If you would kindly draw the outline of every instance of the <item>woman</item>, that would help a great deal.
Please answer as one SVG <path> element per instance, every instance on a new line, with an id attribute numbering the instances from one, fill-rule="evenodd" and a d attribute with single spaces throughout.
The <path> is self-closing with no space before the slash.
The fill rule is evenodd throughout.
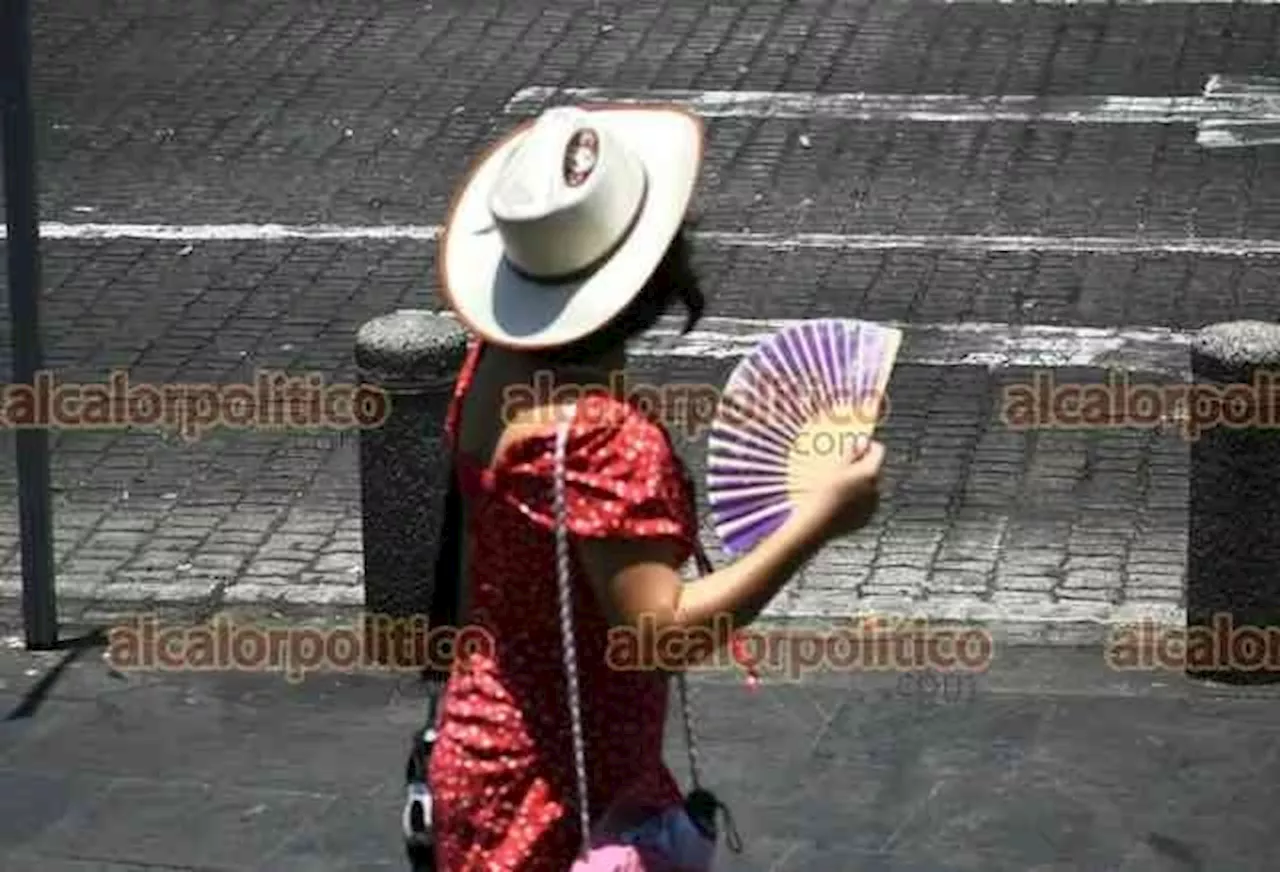
<path id="1" fill-rule="evenodd" d="M 558 617 L 553 486 L 556 421 L 571 420 L 564 462 L 578 661 L 591 810 L 600 816 L 660 812 L 682 803 L 681 792 L 662 760 L 668 671 L 687 665 L 660 659 L 654 640 L 665 632 L 711 628 L 720 633 L 749 624 L 825 541 L 863 526 L 874 512 L 883 450 L 874 443 L 750 554 L 709 576 L 684 584 L 678 570 L 691 555 L 698 527 L 683 468 L 661 424 L 627 401 L 615 373 L 626 372 L 625 341 L 650 327 L 678 296 L 686 303 L 692 328 L 702 309 L 683 225 L 701 158 L 702 124 L 685 112 L 664 108 L 555 109 L 505 139 L 481 160 L 456 197 L 439 257 L 443 288 L 455 312 L 477 337 L 459 377 L 448 424 L 465 504 L 462 622 L 484 629 L 492 641 L 484 651 L 460 652 L 448 685 L 430 773 L 438 867 L 449 872 L 504 870 L 564 872 L 573 864 L 581 839 Z M 616 669 L 609 659 L 610 628 L 630 628 L 641 660 L 661 669 Z"/>

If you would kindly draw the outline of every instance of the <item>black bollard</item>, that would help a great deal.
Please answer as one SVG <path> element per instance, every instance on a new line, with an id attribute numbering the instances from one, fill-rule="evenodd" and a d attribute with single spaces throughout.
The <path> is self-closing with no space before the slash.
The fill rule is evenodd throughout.
<path id="1" fill-rule="evenodd" d="M 362 430 L 360 445 L 366 644 L 376 662 L 407 668 L 422 668 L 423 634 L 431 604 L 440 533 L 452 469 L 447 460 L 444 425 L 453 386 L 466 352 L 467 334 L 456 321 L 424 311 L 400 310 L 364 323 L 357 335 L 355 355 L 363 382 L 384 390 L 388 409 L 382 426 Z"/>
<path id="2" fill-rule="evenodd" d="M 1186 421 L 1192 441 L 1190 464 L 1190 500 L 1187 566 L 1187 636 L 1185 640 L 1185 671 L 1191 677 L 1234 684 L 1280 682 L 1280 428 L 1280 325 L 1254 321 L 1239 321 L 1208 326 L 1195 337 L 1191 349 L 1192 391 L 1187 400 Z"/>

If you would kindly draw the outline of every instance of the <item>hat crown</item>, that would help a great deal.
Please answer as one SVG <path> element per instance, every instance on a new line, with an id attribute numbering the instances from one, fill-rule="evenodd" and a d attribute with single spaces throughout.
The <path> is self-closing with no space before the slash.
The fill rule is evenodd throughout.
<path id="1" fill-rule="evenodd" d="M 589 268 L 610 253 L 628 233 L 642 205 L 647 185 L 643 163 L 603 124 L 598 123 L 589 112 L 569 107 L 558 107 L 545 111 L 511 151 L 501 168 L 489 198 L 489 209 L 503 241 L 507 259 L 521 272 L 538 279 L 559 279 Z"/>

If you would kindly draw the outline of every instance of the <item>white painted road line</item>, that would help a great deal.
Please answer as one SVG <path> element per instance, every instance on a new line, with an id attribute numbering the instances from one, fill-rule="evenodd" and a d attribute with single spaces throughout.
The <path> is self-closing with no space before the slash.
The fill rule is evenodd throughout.
<path id="1" fill-rule="evenodd" d="M 39 230 L 41 238 L 65 240 L 100 240 L 133 239 L 182 242 L 241 242 L 245 241 L 278 242 L 294 240 L 321 241 L 435 241 L 439 236 L 442 228 L 432 225 L 343 226 L 322 224 L 290 225 L 273 223 L 259 224 L 222 224 L 182 225 L 162 224 L 41 222 Z M 6 228 L 0 226 L 0 239 L 7 238 Z"/>
<path id="2" fill-rule="evenodd" d="M 905 333 L 898 360 L 902 364 L 938 366 L 973 366 L 994 369 L 1014 367 L 1050 368 L 1073 367 L 1101 368 L 1185 377 L 1189 368 L 1189 334 L 1160 328 L 1111 329 L 992 323 L 890 323 Z M 657 329 L 635 344 L 634 353 L 641 356 L 711 358 L 739 358 L 754 349 L 759 342 L 796 321 L 792 320 L 757 320 L 709 317 L 702 320 L 695 331 L 681 337 L 675 323 Z"/>
<path id="3" fill-rule="evenodd" d="M 1259 109 L 1250 120 L 1210 119 L 1199 124 L 1196 143 L 1205 148 L 1241 148 L 1280 144 L 1280 120 L 1276 117 L 1280 99 L 1280 78 L 1256 76 L 1236 76 L 1214 75 L 1207 81 L 1204 92 L 1206 96 L 1215 99 L 1233 98 L 1252 101 Z"/>
<path id="4" fill-rule="evenodd" d="M 1280 78 L 1213 75 L 1207 81 L 1203 95 L 1155 97 L 1104 95 L 1074 96 L 832 93 L 749 91 L 643 90 L 533 86 L 518 91 L 505 106 L 507 114 L 532 115 L 550 105 L 567 102 L 630 104 L 656 102 L 681 104 L 708 118 L 835 119 L 839 120 L 938 123 L 1034 122 L 1068 124 L 1183 124 L 1196 126 L 1196 143 L 1205 148 L 1240 148 L 1280 144 Z"/>
<path id="5" fill-rule="evenodd" d="M 1009 236 L 949 234 L 902 234 L 766 233 L 723 231 L 700 231 L 694 235 L 700 241 L 716 246 L 787 251 L 812 249 L 838 251 L 941 251 L 981 254 L 994 252 L 1015 253 L 1110 254 L 1181 254 L 1237 257 L 1280 256 L 1280 239 L 1258 239 L 1217 237 L 1125 236 Z M 275 243 L 299 240 L 326 242 L 433 242 L 440 238 L 442 228 L 436 225 L 337 226 L 333 225 L 237 224 L 188 225 L 42 222 L 39 233 L 43 239 L 78 241 L 134 239 L 191 243 L 202 242 L 252 242 Z M 0 240 L 5 239 L 5 229 L 0 226 Z"/>
<path id="6" fill-rule="evenodd" d="M 825 249 L 842 251 L 859 250 L 943 250 L 957 252 L 1055 253 L 1076 254 L 1187 254 L 1240 256 L 1280 254 L 1280 240 L 1228 238 L 1166 237 L 1154 236 L 1116 237 L 1001 236 L 946 234 L 842 234 L 820 233 L 778 234 L 744 232 L 708 231 L 697 234 L 697 239 L 728 247 L 762 248 L 774 250 Z"/>
<path id="7" fill-rule="evenodd" d="M 997 322 L 932 323 L 880 322 L 903 331 L 904 339 L 896 361 L 901 364 L 939 366 L 1058 368 L 1065 367 L 1110 369 L 1186 378 L 1189 370 L 1190 333 L 1161 327 L 1098 328 L 1049 325 L 1014 325 Z M 633 341 L 628 351 L 635 356 L 733 360 L 743 357 L 770 335 L 797 323 L 799 319 L 757 319 L 709 316 L 702 319 L 697 329 L 681 336 L 679 318 L 665 318 L 656 328 Z M 451 312 L 436 312 L 452 319 Z"/>
<path id="8" fill-rule="evenodd" d="M 830 93 L 747 91 L 637 90 L 605 88 L 560 88 L 536 86 L 519 90 L 505 106 L 507 114 L 533 115 L 550 105 L 567 102 L 632 104 L 656 102 L 680 104 L 708 118 L 826 119 L 860 121 L 896 121 L 941 123 L 1040 122 L 1071 124 L 1199 124 L 1206 121 L 1280 121 L 1280 102 L 1247 94 L 1231 92 L 1191 96 L 1142 97 L 1138 96 L 1078 96 L 907 94 Z"/>
<path id="9" fill-rule="evenodd" d="M 1234 123 L 1207 122 L 1200 127 L 1197 133 L 1197 144 L 1207 149 L 1248 148 L 1280 144 L 1280 122 L 1268 121 L 1255 123 L 1238 122 Z"/>

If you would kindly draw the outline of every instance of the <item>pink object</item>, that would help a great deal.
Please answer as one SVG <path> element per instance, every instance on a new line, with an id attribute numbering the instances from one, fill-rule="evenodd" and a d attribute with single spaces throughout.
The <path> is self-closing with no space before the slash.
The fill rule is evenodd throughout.
<path id="1" fill-rule="evenodd" d="M 759 673 L 752 661 L 752 657 L 741 637 L 735 634 L 732 641 L 732 649 L 734 658 L 738 665 L 747 672 L 746 684 L 749 690 L 756 691 L 759 686 Z"/>
<path id="2" fill-rule="evenodd" d="M 614 845 L 593 849 L 588 857 L 577 860 L 571 868 L 571 872 L 648 872 L 646 866 L 638 850 L 630 846 Z"/>
<path id="3" fill-rule="evenodd" d="M 608 845 L 592 849 L 588 857 L 578 859 L 571 868 L 571 872 L 699 872 L 687 867 L 674 865 L 662 853 L 628 845 Z"/>

